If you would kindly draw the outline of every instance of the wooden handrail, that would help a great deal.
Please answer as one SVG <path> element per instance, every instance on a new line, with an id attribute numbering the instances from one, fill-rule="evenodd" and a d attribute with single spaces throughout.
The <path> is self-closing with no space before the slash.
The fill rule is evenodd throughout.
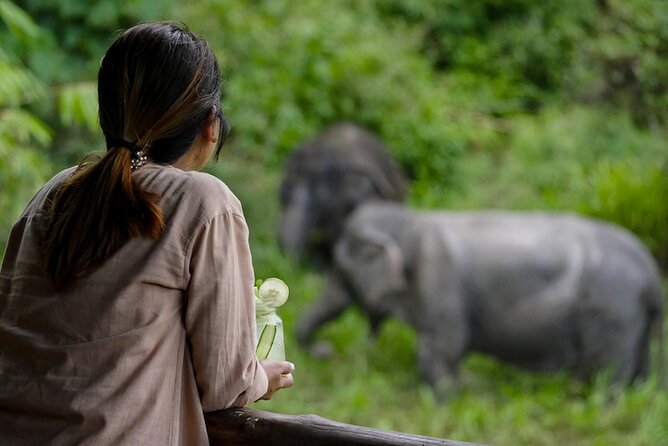
<path id="1" fill-rule="evenodd" d="M 471 446 L 475 443 L 469 443 L 377 429 L 336 422 L 316 415 L 286 415 L 248 408 L 233 408 L 205 414 L 206 423 L 211 446 L 372 446 Z"/>

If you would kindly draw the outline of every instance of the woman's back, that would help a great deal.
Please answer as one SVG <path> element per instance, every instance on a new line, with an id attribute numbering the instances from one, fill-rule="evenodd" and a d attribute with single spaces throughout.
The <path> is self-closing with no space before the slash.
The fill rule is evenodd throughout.
<path id="1" fill-rule="evenodd" d="M 252 352 L 253 330 L 249 322 L 253 317 L 252 299 L 243 294 L 252 289 L 253 277 L 245 223 L 239 201 L 220 180 L 200 172 L 185 172 L 170 166 L 149 164 L 132 175 L 146 190 L 160 195 L 165 227 L 159 239 L 132 238 L 87 277 L 58 292 L 44 271 L 41 249 L 44 205 L 71 170 L 58 175 L 38 193 L 12 231 L 0 276 L 0 437 L 2 444 L 203 444 L 207 442 L 202 412 L 247 403 L 261 397 L 266 389 L 266 378 L 251 355 L 239 361 L 239 352 Z"/>

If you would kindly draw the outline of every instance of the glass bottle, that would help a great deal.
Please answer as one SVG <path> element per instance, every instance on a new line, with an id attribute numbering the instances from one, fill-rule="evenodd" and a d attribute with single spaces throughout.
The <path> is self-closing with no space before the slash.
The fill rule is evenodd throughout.
<path id="1" fill-rule="evenodd" d="M 260 303 L 256 305 L 256 315 L 257 335 L 258 343 L 256 349 L 256 354 L 259 359 L 265 359 L 286 360 L 285 351 L 283 322 L 281 318 L 277 313 L 276 308 L 271 306 Z"/>

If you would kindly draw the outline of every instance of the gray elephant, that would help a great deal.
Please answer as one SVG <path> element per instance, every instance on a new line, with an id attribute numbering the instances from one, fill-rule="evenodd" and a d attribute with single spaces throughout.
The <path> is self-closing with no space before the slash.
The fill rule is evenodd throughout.
<path id="1" fill-rule="evenodd" d="M 343 122 L 331 126 L 302 145 L 289 156 L 284 167 L 284 174 L 280 188 L 281 221 L 278 236 L 281 249 L 301 260 L 309 260 L 314 266 L 327 267 L 331 260 L 331 249 L 348 214 L 359 204 L 369 200 L 387 200 L 401 202 L 406 197 L 407 181 L 401 168 L 375 135 L 353 123 Z"/>
<path id="2" fill-rule="evenodd" d="M 350 217 L 334 248 L 335 269 L 328 277 L 323 294 L 299 321 L 298 340 L 309 346 L 318 327 L 340 313 L 351 303 L 359 303 L 375 325 L 386 316 L 398 317 L 417 330 L 419 365 L 424 379 L 435 388 L 456 382 L 457 365 L 467 351 L 480 351 L 529 369 L 542 371 L 569 370 L 584 378 L 609 368 L 615 381 L 629 382 L 648 373 L 650 330 L 655 324 L 661 333 L 663 302 L 660 275 L 653 259 L 642 244 L 630 232 L 611 224 L 571 214 L 519 213 L 496 211 L 467 212 L 417 211 L 393 203 L 369 203 L 359 207 Z"/>

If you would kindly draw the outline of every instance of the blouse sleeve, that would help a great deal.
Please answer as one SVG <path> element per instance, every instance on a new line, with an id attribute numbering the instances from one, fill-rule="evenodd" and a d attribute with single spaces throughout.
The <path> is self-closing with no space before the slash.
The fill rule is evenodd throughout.
<path id="1" fill-rule="evenodd" d="M 248 239 L 248 227 L 242 215 L 230 211 L 213 217 L 193 238 L 190 260 L 190 279 L 188 287 L 185 314 L 185 326 L 190 348 L 195 376 L 204 412 L 235 406 L 241 407 L 262 397 L 268 389 L 268 379 L 255 354 L 256 335 L 255 306 L 253 291 L 254 276 Z"/>

